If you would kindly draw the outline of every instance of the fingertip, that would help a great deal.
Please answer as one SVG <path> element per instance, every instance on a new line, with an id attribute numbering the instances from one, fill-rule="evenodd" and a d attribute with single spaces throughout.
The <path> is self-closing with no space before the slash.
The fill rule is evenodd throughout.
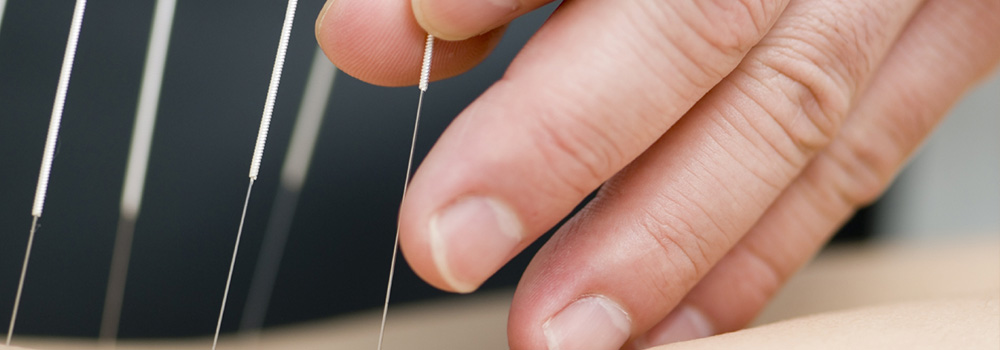
<path id="1" fill-rule="evenodd" d="M 358 79 L 372 84 L 386 86 L 409 86 L 418 84 L 426 33 L 416 22 L 410 6 L 407 2 L 362 0 L 329 0 L 319 15 L 315 27 L 317 40 L 327 57 L 342 71 Z M 460 74 L 480 63 L 499 42 L 506 27 L 502 27 L 462 41 L 440 41 L 435 44 L 435 56 L 432 63 L 431 80 L 439 80 Z"/>
<path id="2" fill-rule="evenodd" d="M 317 17 L 316 21 L 314 25 L 314 29 L 315 35 L 319 38 L 321 32 L 322 26 L 325 21 L 325 19 L 327 12 L 332 5 L 335 0 L 327 0 L 321 10 Z"/>
<path id="3" fill-rule="evenodd" d="M 395 86 L 414 85 L 418 81 L 420 58 L 420 50 L 411 42 L 419 37 L 419 29 L 408 16 L 404 16 L 398 7 L 383 1 L 329 0 L 320 14 L 316 27 L 316 35 L 318 43 L 326 55 L 339 69 L 356 78 L 376 85 Z"/>
<path id="4" fill-rule="evenodd" d="M 444 40 L 453 41 L 465 40 L 497 28 L 505 24 L 514 18 L 522 8 L 521 0 L 412 0 L 411 2 L 414 16 L 417 22 L 426 32 Z"/>
<path id="5" fill-rule="evenodd" d="M 448 41 L 461 40 L 462 38 L 442 32 L 436 28 L 435 28 L 433 20 L 429 19 L 423 8 L 425 1 L 421 0 L 411 0 L 411 5 L 414 17 L 419 26 L 425 30 L 429 34 L 437 38 Z"/>
<path id="6" fill-rule="evenodd" d="M 591 349 L 618 349 L 627 341 L 631 332 L 631 320 L 627 312 L 616 302 L 606 297 L 599 295 L 589 295 L 574 301 L 542 324 L 542 330 L 548 350 Z"/>
<path id="7" fill-rule="evenodd" d="M 635 348 L 642 349 L 684 341 L 707 337 L 716 333 L 715 328 L 706 315 L 693 305 L 683 304 L 679 305 L 662 321 L 653 327 L 643 335 L 634 340 L 633 345 Z"/>
<path id="8" fill-rule="evenodd" d="M 423 278 L 436 287 L 456 293 L 470 293 L 476 290 L 514 255 L 522 249 L 525 242 L 524 230 L 517 213 L 513 208 L 499 199 L 481 195 L 465 195 L 430 212 L 423 213 L 414 221 L 407 220 L 413 216 L 404 216 L 401 228 L 401 244 L 411 266 Z"/>
<path id="9" fill-rule="evenodd" d="M 399 248 L 405 260 L 416 275 L 432 286 L 443 291 L 463 294 L 472 293 L 479 285 L 467 285 L 456 282 L 450 269 L 442 267 L 443 263 L 439 246 L 443 245 L 440 235 L 435 235 L 426 228 L 437 226 L 435 217 L 428 221 L 424 219 L 429 216 L 423 203 L 415 205 L 411 203 L 416 199 L 419 203 L 425 201 L 421 198 L 412 198 L 412 180 L 411 187 L 401 206 L 399 221 Z M 406 209 L 414 207 L 419 209 L 415 211 Z"/>

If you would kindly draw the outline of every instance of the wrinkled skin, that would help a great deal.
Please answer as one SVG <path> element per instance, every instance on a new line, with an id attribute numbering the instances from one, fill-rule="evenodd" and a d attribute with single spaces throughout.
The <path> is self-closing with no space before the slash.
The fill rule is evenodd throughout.
<path id="1" fill-rule="evenodd" d="M 960 96 L 990 73 L 1000 59 L 1000 1 L 992 0 L 744 0 L 738 1 L 566 0 L 520 52 L 503 77 L 456 118 L 416 172 L 400 212 L 401 247 L 408 262 L 425 281 L 444 290 L 470 293 L 511 258 L 568 214 L 586 195 L 603 184 L 596 198 L 557 232 L 532 261 L 519 284 L 509 315 L 508 335 L 511 349 L 599 349 L 640 348 L 740 329 L 752 319 L 791 274 L 804 264 L 852 213 L 881 194 L 910 155 Z M 497 43 L 508 21 L 545 4 L 547 0 L 331 0 L 316 21 L 317 38 L 329 58 L 345 72 L 375 85 L 415 85 L 426 31 L 442 39 L 436 47 L 431 79 L 451 77 L 477 65 Z"/>

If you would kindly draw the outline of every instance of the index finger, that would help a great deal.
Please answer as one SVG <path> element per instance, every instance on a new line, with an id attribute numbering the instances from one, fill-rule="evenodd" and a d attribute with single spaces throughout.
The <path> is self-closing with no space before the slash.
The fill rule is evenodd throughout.
<path id="1" fill-rule="evenodd" d="M 459 292 L 471 292 L 521 250 L 567 215 L 585 196 L 644 151 L 713 86 L 736 67 L 748 50 L 758 42 L 787 4 L 783 0 L 725 2 L 620 0 L 616 1 L 576 0 L 563 3 L 516 57 L 503 77 L 457 117 L 437 142 L 414 175 L 400 212 L 400 248 L 415 272 L 436 287 Z"/>
<path id="2" fill-rule="evenodd" d="M 354 77 L 372 84 L 388 86 L 401 86 L 414 85 L 418 82 L 426 34 L 414 18 L 410 2 L 395 0 L 329 0 L 318 17 L 315 29 L 318 42 L 329 59 L 342 71 Z M 461 41 L 438 41 L 435 47 L 435 54 L 431 72 L 431 80 L 438 80 L 457 75 L 470 69 L 483 60 L 498 43 L 506 27 L 501 27 Z"/>

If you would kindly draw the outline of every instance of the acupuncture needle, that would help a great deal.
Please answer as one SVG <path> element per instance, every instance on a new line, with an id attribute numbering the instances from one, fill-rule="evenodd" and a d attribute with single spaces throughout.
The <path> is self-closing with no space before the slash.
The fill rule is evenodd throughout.
<path id="1" fill-rule="evenodd" d="M 277 51 L 265 103 L 251 164 L 249 175 L 249 182 L 235 242 L 223 297 L 213 341 L 212 349 L 216 350 L 223 319 L 236 261 L 250 197 L 254 183 L 257 179 L 276 98 L 289 41 L 296 8 L 298 0 L 289 0 L 287 6 Z"/>
<path id="2" fill-rule="evenodd" d="M 427 34 L 418 88 L 419 87 L 420 92 L 416 112 L 412 137 L 403 190 L 403 199 L 405 197 L 410 179 L 416 140 L 424 94 L 428 88 L 431 63 L 433 51 L 434 39 L 433 35 Z M 385 329 L 386 319 L 390 298 L 397 257 L 399 245 L 399 225 L 397 222 L 397 228 L 390 265 L 389 273 L 379 335 L 378 345 L 377 349 L 381 350 L 383 342 Z"/>
<path id="3" fill-rule="evenodd" d="M 176 7 L 176 0 L 157 0 L 154 11 L 136 112 L 119 209 L 119 219 L 111 262 L 100 329 L 100 341 L 112 349 L 118 333 L 131 250 L 136 224 L 140 210 L 153 135 L 171 31 Z"/>
<path id="4" fill-rule="evenodd" d="M 290 233 L 298 202 L 311 162 L 329 99 L 337 74 L 337 70 L 319 47 L 316 46 L 300 106 L 282 168 L 279 182 L 280 186 L 274 199 L 246 300 L 239 329 L 247 335 L 259 335 L 259 331 L 263 326 L 287 241 Z"/>
<path id="5" fill-rule="evenodd" d="M 77 0 L 75 5 L 61 69 L 43 153 L 32 210 L 33 217 L 25 255 L 19 280 L 10 322 L 6 338 L 6 345 L 10 346 L 22 294 L 33 242 L 38 225 L 38 221 L 42 214 L 56 146 L 68 89 L 86 5 L 86 0 Z"/>

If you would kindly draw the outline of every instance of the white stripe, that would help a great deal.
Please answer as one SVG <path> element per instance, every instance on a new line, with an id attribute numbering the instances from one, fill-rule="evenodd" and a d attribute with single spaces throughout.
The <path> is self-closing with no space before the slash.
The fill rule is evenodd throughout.
<path id="1" fill-rule="evenodd" d="M 2 24 L 7 0 L 0 0 L 0 28 L 2 28 Z"/>
<path id="2" fill-rule="evenodd" d="M 140 209 L 154 129 L 164 74 L 165 66 L 176 5 L 176 0 L 158 0 L 155 9 L 139 96 L 128 159 L 126 165 L 125 178 L 120 205 L 121 214 L 124 218 L 134 220 L 137 216 Z"/>
<path id="3" fill-rule="evenodd" d="M 336 75 L 336 69 L 321 50 L 317 48 L 313 60 L 309 77 L 306 83 L 305 93 L 302 99 L 290 143 L 282 169 L 281 180 L 282 186 L 291 191 L 296 192 L 300 190 L 303 184 L 310 165 L 323 117 L 327 108 L 327 102 L 333 86 Z"/>

